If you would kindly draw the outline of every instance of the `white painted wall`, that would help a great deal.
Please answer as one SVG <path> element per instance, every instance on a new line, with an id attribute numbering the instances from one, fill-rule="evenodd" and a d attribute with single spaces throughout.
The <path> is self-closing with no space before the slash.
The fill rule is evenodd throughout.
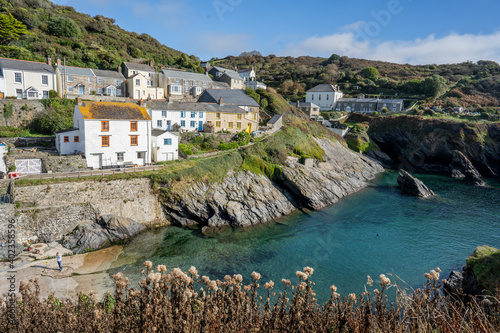
<path id="1" fill-rule="evenodd" d="M 17 96 L 16 89 L 22 89 L 23 92 L 31 86 L 38 90 L 39 94 L 38 99 L 43 99 L 43 91 L 57 90 L 56 83 L 56 75 L 46 72 L 35 72 L 3 68 L 5 90 L 3 90 L 5 93 L 5 97 L 10 96 Z M 21 73 L 22 83 L 16 83 L 14 77 L 16 72 Z M 48 85 L 42 85 L 42 75 L 48 75 Z"/>
<path id="2" fill-rule="evenodd" d="M 203 125 L 206 121 L 206 112 L 198 111 L 191 111 L 187 110 L 183 111 L 155 110 L 148 109 L 148 112 L 152 120 L 152 127 L 157 129 L 161 129 L 165 130 L 172 131 L 175 123 L 181 125 L 182 131 L 195 131 L 203 129 Z M 194 119 L 192 116 L 192 112 L 194 112 Z M 195 122 L 193 127 L 192 124 L 193 120 Z M 184 126 L 182 126 L 182 121 L 184 121 Z"/>
<path id="3" fill-rule="evenodd" d="M 157 137 L 152 136 L 152 160 L 155 162 L 159 162 L 173 160 L 178 160 L 178 149 L 179 137 L 171 132 L 166 132 L 161 135 Z M 165 139 L 171 139 L 171 145 L 166 144 Z"/>
<path id="4" fill-rule="evenodd" d="M 152 99 L 162 99 L 164 96 L 164 89 L 160 87 L 154 87 L 154 81 L 152 87 L 147 85 L 148 80 L 152 82 L 152 78 L 150 78 L 144 75 L 137 75 L 132 78 L 126 80 L 128 95 L 129 98 L 138 99 L 146 99 L 149 97 Z M 139 85 L 137 85 L 137 80 L 139 80 Z"/>
<path id="5" fill-rule="evenodd" d="M 336 104 L 339 99 L 344 97 L 342 92 L 306 92 L 306 98 L 305 103 L 313 103 L 319 106 L 323 110 L 335 109 Z"/>

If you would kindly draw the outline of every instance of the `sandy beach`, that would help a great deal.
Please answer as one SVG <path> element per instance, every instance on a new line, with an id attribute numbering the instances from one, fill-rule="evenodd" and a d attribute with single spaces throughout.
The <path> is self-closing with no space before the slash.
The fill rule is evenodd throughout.
<path id="1" fill-rule="evenodd" d="M 8 262 L 0 262 L 0 294 L 5 294 L 9 289 L 10 282 L 7 280 L 10 276 L 15 275 L 16 290 L 18 291 L 20 282 L 36 278 L 40 287 L 40 296 L 44 298 L 49 295 L 53 295 L 61 300 L 70 298 L 74 300 L 79 293 L 87 294 L 91 291 L 96 291 L 100 301 L 107 292 L 114 292 L 114 282 L 107 272 L 122 251 L 122 246 L 115 246 L 79 255 L 67 255 L 73 253 L 57 243 L 48 244 L 33 244 L 32 248 L 41 252 L 36 255 L 33 250 L 29 252 L 25 251 L 17 257 L 14 263 L 15 269 L 10 269 Z M 62 253 L 63 257 L 62 261 L 63 269 L 60 273 L 55 256 L 56 252 Z"/>

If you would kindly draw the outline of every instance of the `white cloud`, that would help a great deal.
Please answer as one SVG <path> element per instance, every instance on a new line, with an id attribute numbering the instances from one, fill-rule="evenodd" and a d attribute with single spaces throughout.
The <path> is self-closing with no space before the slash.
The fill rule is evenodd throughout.
<path id="1" fill-rule="evenodd" d="M 254 39 L 253 35 L 243 33 L 225 34 L 213 32 L 204 32 L 196 36 L 191 42 L 191 52 L 203 58 L 209 55 L 211 56 L 223 57 L 230 55 L 238 55 L 242 52 L 246 51 L 253 50 L 252 46 Z"/>
<path id="2" fill-rule="evenodd" d="M 400 63 L 421 64 L 446 63 L 457 63 L 466 61 L 491 60 L 500 62 L 500 31 L 480 35 L 451 33 L 443 37 L 438 37 L 431 35 L 425 38 L 406 41 L 380 41 L 376 39 L 371 39 L 359 32 L 363 30 L 364 22 L 358 22 L 340 29 L 344 32 L 325 36 L 313 36 L 297 43 L 289 44 L 285 49 L 280 51 L 279 55 L 290 55 L 294 56 L 307 55 L 328 57 L 334 53 L 347 56 Z"/>

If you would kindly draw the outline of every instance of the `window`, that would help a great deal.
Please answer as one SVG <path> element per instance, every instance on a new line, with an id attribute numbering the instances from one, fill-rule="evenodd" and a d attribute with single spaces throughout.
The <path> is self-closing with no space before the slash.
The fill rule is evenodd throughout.
<path id="1" fill-rule="evenodd" d="M 162 112 L 161 115 L 163 117 L 167 117 L 167 111 L 160 111 Z"/>
<path id="2" fill-rule="evenodd" d="M 185 88 L 185 92 L 189 92 L 189 88 L 187 85 Z"/>
<path id="3" fill-rule="evenodd" d="M 194 86 L 197 86 L 198 84 L 198 82 L 197 81 L 193 81 Z"/>
<path id="4" fill-rule="evenodd" d="M 179 83 L 179 79 L 177 78 L 175 81 L 175 83 L 179 84 L 177 83 Z"/>
<path id="5" fill-rule="evenodd" d="M 137 158 L 140 159 L 144 158 L 145 155 L 144 152 L 137 152 Z"/>
<path id="6" fill-rule="evenodd" d="M 237 129 L 241 129 L 241 122 L 237 122 Z"/>
<path id="7" fill-rule="evenodd" d="M 147 80 L 147 86 L 150 86 L 148 87 L 152 86 L 152 81 L 151 80 Z"/>
<path id="8" fill-rule="evenodd" d="M 102 94 L 102 88 L 98 88 L 97 92 L 98 90 L 98 94 Z"/>
<path id="9" fill-rule="evenodd" d="M 88 79 L 89 83 L 93 83 L 93 78 L 91 77 L 89 77 L 89 81 Z"/>
<path id="10" fill-rule="evenodd" d="M 49 91 L 45 90 L 43 92 L 43 99 L 48 99 L 49 97 Z"/>
<path id="11" fill-rule="evenodd" d="M 164 145 L 172 145 L 172 139 L 170 138 L 164 138 Z"/>
<path id="12" fill-rule="evenodd" d="M 28 93 L 28 97 L 31 98 L 36 98 L 38 97 L 38 93 L 35 91 L 29 91 Z"/>
<path id="13" fill-rule="evenodd" d="M 237 114 L 237 119 L 240 120 L 242 119 L 242 114 Z"/>
<path id="14" fill-rule="evenodd" d="M 186 116 L 186 112 L 185 111 L 181 111 L 181 118 L 185 118 Z"/>
<path id="15" fill-rule="evenodd" d="M 109 147 L 109 136 L 102 136 L 101 139 L 101 146 L 104 147 Z"/>
<path id="16" fill-rule="evenodd" d="M 204 82 L 203 85 L 205 88 L 207 86 L 207 82 Z"/>
<path id="17" fill-rule="evenodd" d="M 228 124 L 228 128 L 231 129 L 233 128 L 233 122 L 229 122 Z"/>
<path id="18" fill-rule="evenodd" d="M 319 100 L 321 100 L 321 93 L 319 96 Z"/>
<path id="19" fill-rule="evenodd" d="M 163 124 L 163 121 L 161 120 L 157 120 L 157 127 L 160 127 L 161 128 Z"/>
<path id="20" fill-rule="evenodd" d="M 135 82 L 137 83 L 134 83 L 138 86 L 140 86 L 140 79 L 136 79 Z"/>
<path id="21" fill-rule="evenodd" d="M 138 136 L 130 136 L 130 145 L 133 146 L 137 146 L 138 144 Z"/>
<path id="22" fill-rule="evenodd" d="M 203 112 L 199 112 L 199 118 L 203 118 Z"/>
<path id="23" fill-rule="evenodd" d="M 79 136 L 74 136 L 74 142 L 79 142 Z"/>
<path id="24" fill-rule="evenodd" d="M 119 86 L 123 83 L 122 82 L 121 80 L 116 80 L 116 85 Z"/>
<path id="25" fill-rule="evenodd" d="M 101 121 L 101 131 L 109 131 L 109 121 Z"/>
<path id="26" fill-rule="evenodd" d="M 152 73 L 148 73 L 148 77 L 152 78 L 150 77 L 152 77 Z"/>
<path id="27" fill-rule="evenodd" d="M 41 77 L 42 81 L 42 85 L 47 86 L 48 86 L 49 82 L 48 77 L 48 75 L 42 75 Z"/>
<path id="28" fill-rule="evenodd" d="M 216 127 L 221 127 L 221 121 L 216 121 Z"/>
<path id="29" fill-rule="evenodd" d="M 72 75 L 68 75 L 67 78 L 67 82 L 73 82 L 73 76 Z"/>
<path id="30" fill-rule="evenodd" d="M 183 120 L 181 120 L 181 127 L 185 127 L 185 121 Z"/>
<path id="31" fill-rule="evenodd" d="M 124 152 L 117 152 L 117 162 L 123 162 L 124 160 Z"/>
<path id="32" fill-rule="evenodd" d="M 327 93 L 326 98 L 328 101 L 329 99 L 329 95 Z"/>
<path id="33" fill-rule="evenodd" d="M 251 113 L 251 118 L 252 120 L 256 120 L 256 113 Z"/>
<path id="34" fill-rule="evenodd" d="M 115 93 L 116 89 L 113 87 L 108 87 L 107 90 L 107 95 L 115 95 Z"/>
<path id="35" fill-rule="evenodd" d="M 216 113 L 216 119 L 220 119 L 221 118 L 221 114 L 220 113 Z"/>
<path id="36" fill-rule="evenodd" d="M 69 136 L 64 136 L 64 141 L 65 143 L 69 142 Z"/>
<path id="37" fill-rule="evenodd" d="M 312 96 L 312 100 L 314 100 L 314 94 L 310 95 Z"/>
<path id="38" fill-rule="evenodd" d="M 14 82 L 17 83 L 22 83 L 22 73 L 18 72 L 15 72 L 14 75 Z"/>
<path id="39" fill-rule="evenodd" d="M 17 98 L 18 98 L 22 99 L 23 97 L 23 93 L 22 89 L 16 89 L 16 94 Z"/>
<path id="40" fill-rule="evenodd" d="M 167 129 L 170 129 L 171 123 L 171 121 L 169 120 L 167 120 Z"/>
<path id="41" fill-rule="evenodd" d="M 190 127 L 196 127 L 196 121 L 190 121 Z"/>
<path id="42" fill-rule="evenodd" d="M 138 129 L 137 125 L 137 121 L 131 121 L 130 124 L 130 131 L 136 131 L 138 130 L 137 127 Z"/>
<path id="43" fill-rule="evenodd" d="M 134 76 L 136 74 L 138 74 L 138 71 L 133 71 Z"/>
<path id="44" fill-rule="evenodd" d="M 191 118 L 195 118 L 196 116 L 196 112 L 191 112 Z"/>
<path id="45" fill-rule="evenodd" d="M 102 84 L 102 78 L 98 78 L 97 81 L 98 84 Z"/>
<path id="46" fill-rule="evenodd" d="M 89 94 L 92 94 L 94 90 L 92 87 L 89 87 Z"/>
<path id="47" fill-rule="evenodd" d="M 122 94 L 122 89 L 120 88 L 119 87 L 116 91 L 116 96 L 121 96 Z"/>

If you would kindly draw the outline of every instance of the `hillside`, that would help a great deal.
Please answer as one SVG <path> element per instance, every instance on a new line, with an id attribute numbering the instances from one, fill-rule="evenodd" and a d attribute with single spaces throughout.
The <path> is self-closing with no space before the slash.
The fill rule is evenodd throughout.
<path id="1" fill-rule="evenodd" d="M 200 71 L 199 62 L 195 56 L 189 56 L 181 52 L 163 45 L 151 36 L 134 32 L 129 32 L 116 25 L 114 19 L 98 15 L 92 17 L 86 14 L 76 12 L 73 7 L 56 5 L 47 0 L 0 0 L 0 14 L 11 14 L 15 18 L 25 24 L 30 34 L 10 42 L 5 42 L 0 45 L 0 57 L 37 61 L 45 61 L 46 57 L 61 58 L 66 57 L 67 65 L 105 69 L 115 69 L 124 61 L 130 61 L 136 58 L 142 59 L 153 60 L 156 65 L 164 65 Z"/>
<path id="2" fill-rule="evenodd" d="M 370 95 L 398 96 L 407 99 L 425 100 L 425 104 L 446 107 L 461 106 L 474 108 L 481 107 L 497 107 L 500 96 L 500 66 L 494 61 L 484 61 L 442 65 L 425 65 L 417 66 L 350 58 L 345 56 L 333 55 L 329 58 L 324 58 L 304 56 L 295 58 L 291 57 L 262 56 L 257 53 L 237 57 L 229 56 L 223 59 L 214 59 L 214 63 L 220 66 L 231 68 L 237 66 L 242 69 L 249 68 L 254 65 L 257 72 L 258 80 L 263 81 L 291 100 L 303 98 L 305 91 L 320 83 L 339 84 L 342 90 L 349 95 L 364 93 Z M 363 71 L 368 67 L 374 67 L 379 72 L 372 75 Z"/>

